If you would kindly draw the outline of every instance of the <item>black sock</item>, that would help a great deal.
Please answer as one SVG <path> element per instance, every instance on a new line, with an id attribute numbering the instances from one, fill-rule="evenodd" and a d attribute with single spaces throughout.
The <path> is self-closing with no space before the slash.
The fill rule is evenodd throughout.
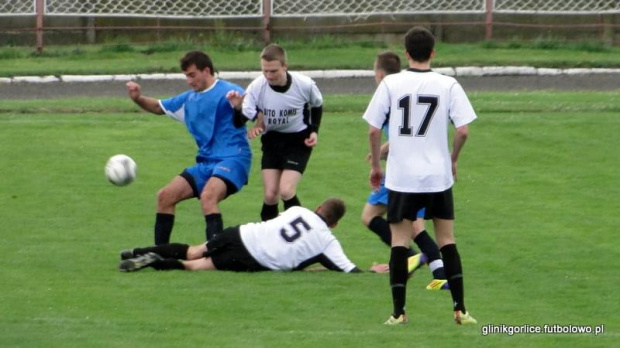
<path id="1" fill-rule="evenodd" d="M 222 214 L 218 213 L 211 214 L 205 215 L 206 227 L 206 240 L 209 241 L 214 236 L 219 233 L 223 232 L 223 223 Z"/>
<path id="2" fill-rule="evenodd" d="M 390 281 L 393 303 L 393 316 L 396 318 L 405 313 L 406 291 L 406 285 L 408 277 L 408 264 L 407 260 L 408 256 L 408 248 L 400 246 L 391 248 L 391 255 L 389 263 L 390 271 Z"/>
<path id="3" fill-rule="evenodd" d="M 278 208 L 278 204 L 270 205 L 264 202 L 262 207 L 261 214 L 261 220 L 264 221 L 270 220 L 277 217 L 279 212 Z"/>
<path id="4" fill-rule="evenodd" d="M 391 247 L 391 231 L 388 223 L 383 217 L 379 216 L 375 216 L 368 225 L 368 228 L 377 235 L 378 235 L 381 240 L 389 247 Z M 409 247 L 408 252 L 408 257 L 415 255 L 416 253 L 415 249 Z"/>
<path id="5" fill-rule="evenodd" d="M 391 247 L 391 231 L 388 223 L 383 217 L 379 216 L 375 216 L 368 225 L 368 228 L 378 236 L 387 246 Z"/>
<path id="6" fill-rule="evenodd" d="M 159 260 L 149 266 L 159 271 L 176 270 L 185 270 L 185 268 L 182 262 L 176 259 L 172 258 L 165 258 L 167 259 Z"/>
<path id="7" fill-rule="evenodd" d="M 449 244 L 441 247 L 441 253 L 444 261 L 445 271 L 453 300 L 454 310 L 459 310 L 466 313 L 464 301 L 464 287 L 463 282 L 462 267 L 459 253 L 455 244 Z"/>
<path id="8" fill-rule="evenodd" d="M 415 237 L 414 241 L 421 251 L 423 253 L 427 256 L 429 265 L 434 261 L 441 259 L 439 249 L 437 245 L 434 240 L 430 237 L 428 233 L 424 230 Z M 432 270 L 434 279 L 446 279 L 444 269 L 443 267 Z"/>
<path id="9" fill-rule="evenodd" d="M 164 258 L 185 259 L 187 255 L 187 251 L 189 248 L 189 244 L 174 243 L 169 244 L 164 244 L 150 247 L 142 248 L 137 248 L 133 249 L 134 256 L 144 255 L 150 252 L 153 252 Z"/>
<path id="10" fill-rule="evenodd" d="M 169 243 L 171 233 L 173 228 L 175 215 L 173 214 L 157 213 L 156 218 L 154 231 L 154 235 L 155 245 L 165 244 Z"/>
<path id="11" fill-rule="evenodd" d="M 286 210 L 293 206 L 301 206 L 301 204 L 297 196 L 296 195 L 291 198 L 287 200 L 285 200 L 283 199 L 284 206 L 284 210 Z"/>

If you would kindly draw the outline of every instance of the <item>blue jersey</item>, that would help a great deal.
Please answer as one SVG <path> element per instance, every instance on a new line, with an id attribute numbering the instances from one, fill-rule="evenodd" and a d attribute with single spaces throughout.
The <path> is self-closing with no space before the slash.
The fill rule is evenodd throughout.
<path id="1" fill-rule="evenodd" d="M 208 90 L 198 92 L 190 90 L 169 99 L 160 100 L 160 105 L 167 115 L 185 124 L 188 130 L 195 140 L 198 147 L 197 162 L 203 162 L 207 160 L 220 160 L 235 157 L 251 157 L 251 152 L 247 137 L 245 125 L 236 129 L 233 123 L 234 111 L 226 97 L 227 92 L 235 90 L 242 94 L 244 90 L 236 84 L 221 80 L 217 80 Z"/>

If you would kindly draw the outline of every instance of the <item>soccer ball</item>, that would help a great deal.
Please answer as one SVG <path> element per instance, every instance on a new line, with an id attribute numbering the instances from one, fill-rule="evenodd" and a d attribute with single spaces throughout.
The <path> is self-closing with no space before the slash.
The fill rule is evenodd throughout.
<path id="1" fill-rule="evenodd" d="M 109 181 L 113 184 L 119 186 L 124 186 L 129 184 L 135 179 L 136 175 L 137 166 L 134 160 L 128 156 L 123 154 L 119 154 L 111 157 L 107 162 L 105 168 L 105 174 Z"/>

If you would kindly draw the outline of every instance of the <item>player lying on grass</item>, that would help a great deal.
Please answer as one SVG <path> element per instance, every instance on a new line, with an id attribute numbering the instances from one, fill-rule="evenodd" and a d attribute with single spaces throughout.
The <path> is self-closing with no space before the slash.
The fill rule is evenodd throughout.
<path id="1" fill-rule="evenodd" d="M 294 271 L 301 270 L 312 264 L 319 263 L 329 270 L 351 273 L 363 272 L 349 260 L 330 228 L 334 228 L 347 210 L 342 199 L 332 198 L 326 200 L 314 211 L 298 206 L 290 208 L 275 218 L 264 222 L 246 224 L 228 228 L 204 244 L 193 246 L 176 243 L 122 251 L 119 268 L 120 272 L 134 272 L 149 266 L 157 270 L 223 270 L 241 272 L 276 271 Z M 381 270 L 383 265 L 374 265 L 371 271 Z"/>

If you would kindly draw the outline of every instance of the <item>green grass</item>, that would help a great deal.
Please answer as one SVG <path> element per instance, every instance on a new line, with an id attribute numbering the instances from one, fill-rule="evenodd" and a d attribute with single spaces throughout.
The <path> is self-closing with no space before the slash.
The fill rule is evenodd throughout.
<path id="1" fill-rule="evenodd" d="M 400 327 L 383 327 L 391 308 L 387 275 L 320 272 L 237 274 L 225 272 L 195 273 L 146 271 L 123 275 L 116 270 L 119 249 L 151 244 L 156 191 L 193 161 L 194 145 L 182 126 L 169 119 L 140 113 L 127 99 L 5 101 L 0 111 L 0 210 L 2 214 L 2 241 L 0 245 L 0 347 L 185 347 L 197 344 L 212 347 L 504 347 L 612 347 L 617 340 L 620 327 L 616 267 L 619 256 L 617 227 L 620 223 L 615 149 L 620 146 L 619 98 L 613 93 L 568 92 L 476 93 L 470 96 L 479 115 L 459 163 L 460 179 L 455 186 L 456 232 L 464 266 L 467 306 L 481 324 L 474 327 L 457 327 L 452 323 L 449 293 L 433 293 L 422 289 L 431 278 L 425 267 L 409 281 L 408 306 L 411 324 Z M 358 220 L 368 192 L 367 127 L 360 117 L 370 96 L 326 96 L 326 111 L 318 144 L 298 192 L 303 204 L 312 207 L 328 196 L 341 196 L 348 204 L 348 213 L 335 231 L 351 260 L 363 268 L 387 260 L 389 252 Z M 262 196 L 258 164 L 255 160 L 249 185 L 221 205 L 226 226 L 258 219 Z M 481 335 L 481 328 L 486 324 L 528 325 L 605 325 L 604 335 Z M 204 222 L 197 201 L 180 203 L 172 240 L 199 244 L 204 234 Z M 125 188 L 114 187 L 105 180 L 102 168 L 109 155 L 126 152 L 138 162 L 138 180 Z M 260 154 L 257 141 L 253 142 L 256 158 Z M 81 108 L 71 108 L 79 100 Z"/>
<path id="2" fill-rule="evenodd" d="M 221 42 L 207 44 L 183 40 L 146 45 L 141 45 L 119 42 L 95 46 L 59 46 L 47 47 L 41 55 L 34 54 L 32 48 L 0 47 L 0 77 L 76 74 L 125 74 L 179 72 L 178 61 L 186 51 L 194 49 L 206 50 L 212 57 L 216 68 L 222 71 L 259 70 L 260 45 L 236 45 L 234 38 L 229 38 L 228 45 Z M 605 46 L 599 43 L 566 43 L 550 40 L 541 40 L 530 44 L 523 42 L 502 43 L 490 42 L 471 44 L 451 44 L 439 43 L 433 66 L 527 66 L 565 68 L 590 67 L 615 68 L 620 67 L 620 48 Z M 369 69 L 376 54 L 386 49 L 403 52 L 401 45 L 389 44 L 382 42 L 348 42 L 328 37 L 302 42 L 282 42 L 287 51 L 291 69 Z"/>

